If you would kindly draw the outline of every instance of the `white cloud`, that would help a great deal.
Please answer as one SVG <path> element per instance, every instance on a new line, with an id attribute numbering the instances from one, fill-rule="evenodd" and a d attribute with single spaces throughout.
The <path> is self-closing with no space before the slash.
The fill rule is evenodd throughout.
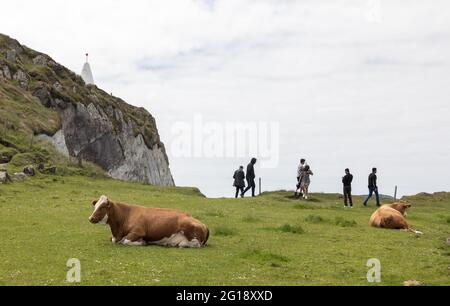
<path id="1" fill-rule="evenodd" d="M 194 115 L 200 112 L 206 120 L 246 120 L 279 121 L 281 130 L 280 165 L 277 169 L 260 169 L 265 188 L 293 188 L 296 165 L 301 156 L 307 157 L 316 173 L 311 190 L 339 191 L 342 168 L 349 167 L 356 173 L 355 193 L 365 192 L 367 171 L 375 164 L 379 168 L 382 192 L 390 194 L 397 183 L 403 193 L 448 189 L 448 154 L 450 146 L 445 140 L 450 132 L 449 116 L 450 46 L 450 4 L 446 1 L 395 0 L 381 1 L 379 21 L 368 18 L 373 1 L 358 0 L 326 1 L 197 0 L 161 1 L 31 1 L 17 0 L 2 3 L 2 11 L 9 12 L 0 18 L 0 32 L 7 34 L 35 49 L 46 53 L 78 73 L 87 50 L 91 55 L 91 62 L 98 85 L 133 104 L 145 107 L 155 115 L 164 141 L 169 144 L 171 139 L 170 128 L 177 120 L 192 122 Z M 225 194 L 231 188 L 230 174 L 243 160 L 188 160 L 172 158 L 172 169 L 178 184 L 197 185 L 209 195 Z"/>

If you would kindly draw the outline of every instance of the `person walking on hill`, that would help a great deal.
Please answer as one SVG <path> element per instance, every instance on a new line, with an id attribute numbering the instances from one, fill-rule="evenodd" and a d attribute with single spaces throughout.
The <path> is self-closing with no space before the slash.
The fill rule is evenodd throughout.
<path id="1" fill-rule="evenodd" d="M 244 167 L 242 166 L 240 166 L 238 170 L 235 171 L 233 177 L 234 181 L 233 185 L 236 189 L 235 198 L 238 198 L 239 192 L 241 193 L 241 197 L 243 197 L 243 195 L 245 184 L 244 180 L 245 178 Z"/>
<path id="2" fill-rule="evenodd" d="M 345 169 L 345 175 L 342 179 L 343 186 L 344 204 L 347 208 L 349 203 L 351 209 L 353 206 L 351 191 L 351 184 L 353 179 L 353 175 L 351 174 L 349 168 Z"/>
<path id="3" fill-rule="evenodd" d="M 368 178 L 368 184 L 369 194 L 363 204 L 365 205 L 363 206 L 367 206 L 367 203 L 374 193 L 375 193 L 377 206 L 380 206 L 380 200 L 378 190 L 377 181 L 377 177 L 376 172 L 377 174 L 377 168 L 373 168 L 371 173 Z"/>
<path id="4" fill-rule="evenodd" d="M 256 158 L 252 158 L 250 163 L 248 164 L 246 174 L 247 186 L 243 192 L 241 193 L 241 197 L 244 197 L 245 193 L 249 190 L 252 189 L 252 197 L 255 197 L 255 187 L 256 189 L 255 180 L 256 175 L 255 177 L 254 165 L 256 164 L 257 160 Z"/>

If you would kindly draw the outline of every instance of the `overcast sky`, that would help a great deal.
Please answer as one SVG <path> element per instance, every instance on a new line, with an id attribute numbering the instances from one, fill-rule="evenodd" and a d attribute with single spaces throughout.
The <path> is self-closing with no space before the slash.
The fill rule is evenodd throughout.
<path id="1" fill-rule="evenodd" d="M 250 156 L 229 158 L 178 157 L 171 148 L 175 137 L 173 126 L 182 122 L 194 126 L 194 118 L 200 116 L 203 121 L 223 125 L 228 122 L 278 123 L 279 127 L 278 166 L 273 168 L 256 168 L 257 176 L 263 177 L 263 190 L 294 189 L 297 164 L 301 156 L 306 158 L 315 174 L 310 187 L 311 191 L 340 192 L 343 168 L 350 167 L 355 176 L 354 193 L 366 193 L 368 173 L 373 166 L 378 167 L 380 192 L 391 195 L 396 184 L 401 194 L 450 190 L 450 141 L 450 1 L 402 0 L 377 1 L 371 0 L 324 1 L 254 0 L 105 1 L 16 0 L 1 2 L 0 31 L 39 51 L 49 54 L 58 62 L 79 73 L 84 62 L 84 53 L 89 52 L 96 85 L 132 104 L 145 107 L 156 117 L 160 134 L 166 145 L 175 181 L 178 185 L 197 186 L 209 196 L 229 196 L 233 194 L 231 177 L 238 164 L 247 164 Z"/>

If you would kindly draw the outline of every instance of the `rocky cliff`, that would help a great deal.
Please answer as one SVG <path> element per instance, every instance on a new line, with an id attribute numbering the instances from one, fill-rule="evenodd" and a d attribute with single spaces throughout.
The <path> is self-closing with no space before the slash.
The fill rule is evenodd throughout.
<path id="1" fill-rule="evenodd" d="M 34 134 L 54 144 L 59 152 L 76 158 L 93 162 L 99 165 L 114 178 L 148 183 L 156 185 L 173 186 L 174 182 L 169 168 L 169 164 L 164 145 L 160 139 L 154 117 L 144 109 L 132 106 L 93 85 L 86 85 L 82 78 L 63 66 L 57 63 L 48 56 L 21 45 L 15 40 L 0 34 L 0 103 L 4 116 L 0 117 L 0 124 L 18 129 L 28 129 Z M 38 109 L 37 102 L 45 111 Z M 16 112 L 15 117 L 11 117 L 11 112 Z M 23 108 L 28 111 L 23 114 Z"/>

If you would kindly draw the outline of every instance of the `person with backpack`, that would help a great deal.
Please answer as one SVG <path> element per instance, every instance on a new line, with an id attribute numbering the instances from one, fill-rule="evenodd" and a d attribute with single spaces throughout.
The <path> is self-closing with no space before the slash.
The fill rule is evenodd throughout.
<path id="1" fill-rule="evenodd" d="M 233 177 L 234 181 L 233 185 L 236 189 L 235 198 L 238 198 L 239 192 L 241 193 L 241 197 L 243 197 L 243 194 L 245 185 L 244 178 L 245 178 L 244 167 L 242 166 L 240 166 L 238 170 L 235 171 Z"/>

